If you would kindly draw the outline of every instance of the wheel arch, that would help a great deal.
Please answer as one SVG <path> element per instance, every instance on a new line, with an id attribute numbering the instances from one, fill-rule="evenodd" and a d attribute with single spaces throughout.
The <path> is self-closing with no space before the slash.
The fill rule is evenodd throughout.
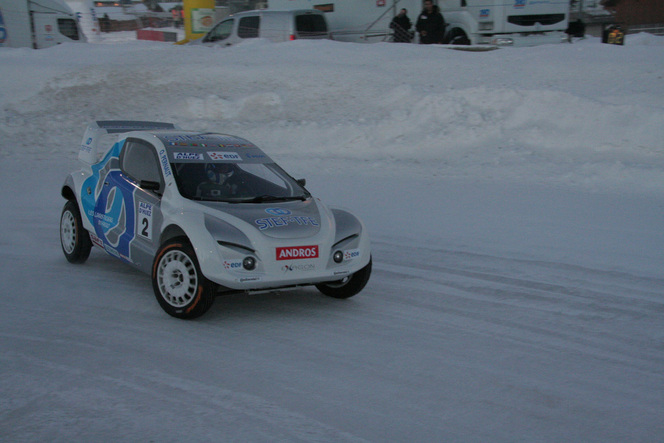
<path id="1" fill-rule="evenodd" d="M 453 39 L 460 37 L 465 38 L 467 43 L 459 43 L 462 44 L 473 44 L 469 33 L 462 24 L 456 24 L 448 30 L 445 37 L 445 42 L 449 44 L 453 44 Z"/>
<path id="2" fill-rule="evenodd" d="M 179 226 L 175 224 L 169 224 L 163 231 L 160 236 L 160 244 L 162 245 L 166 242 L 170 241 L 177 238 L 181 238 L 186 239 L 187 243 L 191 243 L 191 241 L 184 230 Z"/>
<path id="3" fill-rule="evenodd" d="M 61 196 L 67 200 L 77 200 L 76 195 L 74 191 L 75 186 L 74 181 L 71 175 L 68 175 L 61 189 Z"/>

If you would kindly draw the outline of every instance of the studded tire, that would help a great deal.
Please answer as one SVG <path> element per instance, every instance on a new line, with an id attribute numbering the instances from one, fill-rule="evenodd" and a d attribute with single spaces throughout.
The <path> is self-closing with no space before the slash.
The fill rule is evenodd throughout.
<path id="1" fill-rule="evenodd" d="M 215 297 L 216 285 L 203 276 L 193 248 L 185 238 L 179 238 L 168 242 L 161 246 L 154 260 L 152 270 L 152 279 L 155 296 L 162 309 L 171 316 L 182 319 L 192 319 L 202 316 L 212 305 Z"/>
<path id="2" fill-rule="evenodd" d="M 371 259 L 366 266 L 353 274 L 341 280 L 317 284 L 316 286 L 319 291 L 326 295 L 334 298 L 343 299 L 349 298 L 357 294 L 365 287 L 369 280 L 372 268 L 372 263 Z"/>
<path id="3" fill-rule="evenodd" d="M 83 227 L 81 215 L 77 204 L 75 200 L 68 200 L 63 209 L 60 221 L 60 239 L 63 252 L 67 260 L 71 263 L 79 264 L 85 262 L 88 258 L 92 247 L 92 243 L 88 231 Z"/>

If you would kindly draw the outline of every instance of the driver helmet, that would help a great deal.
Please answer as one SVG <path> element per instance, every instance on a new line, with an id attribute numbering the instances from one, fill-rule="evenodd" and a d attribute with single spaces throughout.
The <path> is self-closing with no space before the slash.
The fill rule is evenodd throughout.
<path id="1" fill-rule="evenodd" d="M 208 163 L 206 167 L 206 174 L 209 181 L 218 184 L 222 184 L 226 182 L 233 174 L 234 170 L 232 165 L 228 163 Z"/>

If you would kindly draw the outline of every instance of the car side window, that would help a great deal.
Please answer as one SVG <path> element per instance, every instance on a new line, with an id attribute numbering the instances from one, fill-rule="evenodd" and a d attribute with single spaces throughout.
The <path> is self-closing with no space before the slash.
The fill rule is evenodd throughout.
<path id="1" fill-rule="evenodd" d="M 240 19 L 238 27 L 238 36 L 243 39 L 250 38 L 258 38 L 259 34 L 260 18 L 259 16 L 250 16 L 248 17 L 244 17 Z"/>
<path id="2" fill-rule="evenodd" d="M 210 30 L 203 40 L 205 42 L 213 42 L 227 39 L 232 33 L 234 21 L 234 19 L 228 19 L 230 20 L 225 20 L 216 25 L 212 30 Z"/>
<path id="3" fill-rule="evenodd" d="M 142 181 L 147 181 L 160 183 L 162 182 L 159 163 L 154 147 L 146 141 L 135 139 L 127 139 L 120 158 L 121 171 L 126 175 L 138 183 Z"/>

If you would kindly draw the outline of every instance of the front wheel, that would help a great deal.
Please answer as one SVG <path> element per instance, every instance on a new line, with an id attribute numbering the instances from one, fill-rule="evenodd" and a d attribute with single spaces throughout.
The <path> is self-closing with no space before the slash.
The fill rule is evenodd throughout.
<path id="1" fill-rule="evenodd" d="M 60 222 L 60 235 L 62 250 L 67 260 L 71 263 L 81 264 L 85 262 L 89 256 L 92 247 L 92 243 L 88 231 L 83 227 L 81 215 L 77 204 L 75 200 L 68 200 L 63 209 Z"/>
<path id="2" fill-rule="evenodd" d="M 449 39 L 449 44 L 454 45 L 470 45 L 471 43 L 470 39 L 468 37 L 465 33 L 465 32 L 459 29 L 454 29 L 456 30 L 453 30 L 451 35 Z"/>
<path id="3" fill-rule="evenodd" d="M 153 264 L 152 273 L 153 289 L 158 302 L 164 311 L 175 318 L 190 319 L 202 316 L 213 304 L 216 289 L 215 284 L 202 275 L 193 247 L 184 239 L 177 239 L 166 243 L 159 249 Z"/>
<path id="4" fill-rule="evenodd" d="M 326 295 L 334 298 L 343 299 L 349 298 L 357 294 L 365 287 L 369 280 L 372 268 L 372 260 L 370 259 L 369 263 L 363 268 L 351 275 L 341 280 L 318 284 L 315 286 L 319 291 Z"/>

